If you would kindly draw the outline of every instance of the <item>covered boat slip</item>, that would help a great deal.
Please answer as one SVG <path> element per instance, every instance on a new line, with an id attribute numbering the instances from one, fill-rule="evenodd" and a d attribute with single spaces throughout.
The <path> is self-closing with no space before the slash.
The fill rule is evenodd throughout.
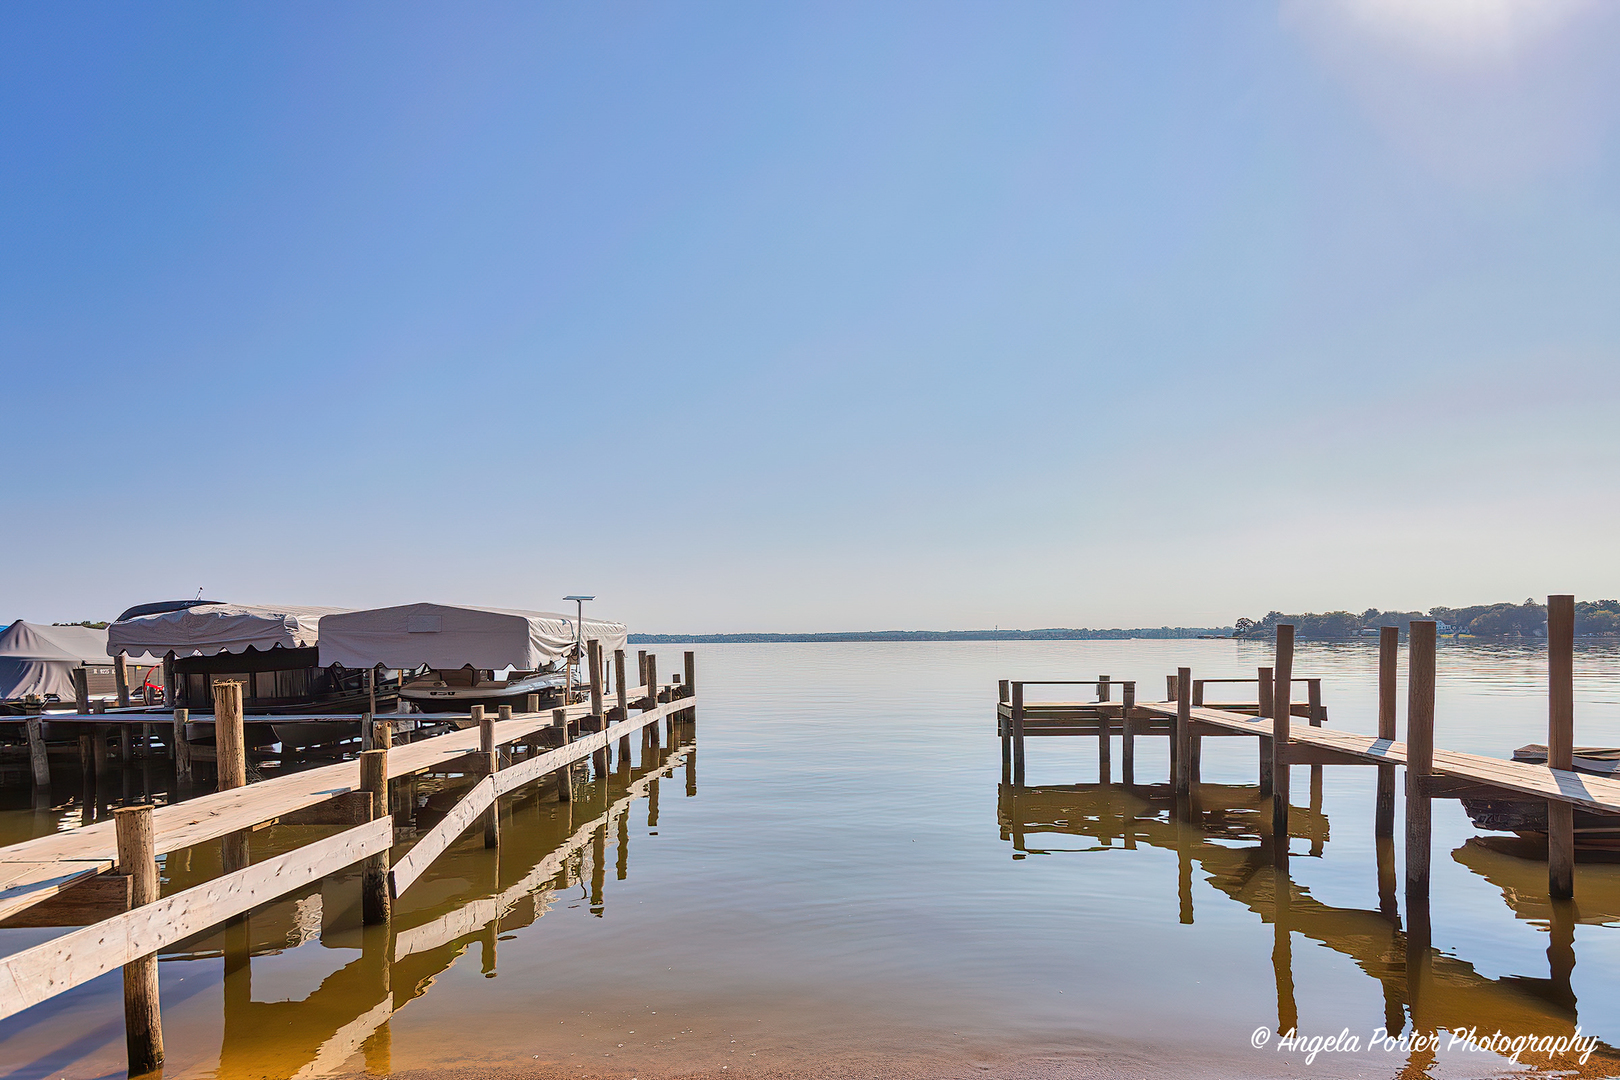
<path id="1" fill-rule="evenodd" d="M 85 668 L 89 695 L 110 695 L 116 692 L 114 665 L 108 650 L 109 630 L 80 626 L 47 626 L 17 620 L 0 632 L 0 700 L 19 701 L 32 697 L 45 701 L 73 702 L 76 698 L 73 670 Z M 130 668 L 129 679 L 138 687 L 151 672 L 153 664 Z"/>
<path id="2" fill-rule="evenodd" d="M 380 666 L 407 670 L 425 665 L 430 668 L 534 671 L 568 658 L 578 642 L 597 640 L 606 655 L 626 648 L 627 630 L 621 623 L 536 611 L 423 603 L 345 612 L 326 619 L 320 634 L 320 663 L 355 668 Z"/>

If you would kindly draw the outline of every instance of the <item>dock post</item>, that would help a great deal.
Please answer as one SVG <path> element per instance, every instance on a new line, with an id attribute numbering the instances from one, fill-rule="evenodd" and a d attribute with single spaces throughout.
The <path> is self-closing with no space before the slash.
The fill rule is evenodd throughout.
<path id="1" fill-rule="evenodd" d="M 126 652 L 120 651 L 114 659 L 115 688 L 118 706 L 126 709 L 130 704 L 130 697 L 128 671 L 128 661 Z"/>
<path id="2" fill-rule="evenodd" d="M 164 703 L 168 708 L 172 709 L 176 707 L 179 699 L 176 675 L 174 667 L 175 655 L 174 651 L 170 650 L 163 656 L 162 668 Z"/>
<path id="3" fill-rule="evenodd" d="M 1174 793 L 1178 800 L 1191 796 L 1191 781 L 1190 722 L 1192 681 L 1190 668 L 1179 668 L 1177 679 L 1177 708 L 1173 736 L 1176 749 L 1176 759 L 1173 783 Z"/>
<path id="4" fill-rule="evenodd" d="M 1259 793 L 1262 800 L 1272 797 L 1273 748 L 1272 734 L 1268 732 L 1258 737 Z M 1273 710 L 1273 668 L 1260 666 L 1257 670 L 1257 717 L 1270 718 Z"/>
<path id="5" fill-rule="evenodd" d="M 645 662 L 645 677 L 648 694 L 648 709 L 655 710 L 658 706 L 658 684 L 656 654 L 647 654 Z M 644 728 L 648 744 L 655 750 L 660 747 L 660 736 L 657 724 L 655 720 Z"/>
<path id="6" fill-rule="evenodd" d="M 1290 784 L 1289 751 L 1291 716 L 1291 689 L 1295 628 L 1290 624 L 1278 624 L 1276 628 L 1276 652 L 1272 677 L 1273 717 L 1272 749 L 1273 851 L 1277 865 L 1285 865 L 1288 857 Z"/>
<path id="7" fill-rule="evenodd" d="M 525 695 L 525 712 L 533 714 L 540 712 L 540 695 L 536 693 Z"/>
<path id="8" fill-rule="evenodd" d="M 71 674 L 75 692 L 75 707 L 78 714 L 85 715 L 90 713 L 90 707 L 88 687 L 88 670 L 82 666 L 71 669 Z"/>
<path id="9" fill-rule="evenodd" d="M 1099 781 L 1104 784 L 1110 783 L 1112 778 L 1111 767 L 1111 725 L 1109 716 L 1106 710 L 1098 709 L 1099 765 Z M 1111 699 L 1111 684 L 1109 675 L 1099 675 L 1097 690 L 1097 701 L 1103 704 L 1109 703 Z"/>
<path id="10" fill-rule="evenodd" d="M 1191 784 L 1195 785 L 1201 782 L 1202 735 L 1189 734 L 1188 742 L 1190 777 Z M 1204 680 L 1193 680 L 1191 706 L 1201 708 L 1204 704 Z"/>
<path id="11" fill-rule="evenodd" d="M 1177 675 L 1170 674 L 1166 676 L 1166 696 L 1165 700 L 1168 702 L 1177 700 Z"/>
<path id="12" fill-rule="evenodd" d="M 998 683 L 998 703 L 1006 704 L 1010 702 L 1010 697 L 1009 680 L 1005 679 L 1001 679 Z"/>
<path id="13" fill-rule="evenodd" d="M 626 657 L 623 650 L 615 650 L 613 664 L 614 670 L 616 703 L 620 720 L 628 719 L 628 691 L 625 668 Z M 627 733 L 619 739 L 618 751 L 621 770 L 629 767 L 631 759 L 631 743 Z"/>
<path id="14" fill-rule="evenodd" d="M 688 697 L 695 697 L 696 693 L 695 684 L 695 651 L 684 651 L 684 670 L 685 692 Z M 689 724 L 695 724 L 695 707 L 683 711 L 682 719 Z"/>
<path id="15" fill-rule="evenodd" d="M 1548 765 L 1551 769 L 1569 771 L 1573 769 L 1573 645 L 1575 613 L 1574 595 L 1550 595 L 1547 601 L 1547 625 L 1549 692 Z M 1548 801 L 1547 806 L 1549 895 L 1555 900 L 1572 898 L 1574 893 L 1574 841 L 1573 804 L 1561 801 Z"/>
<path id="16" fill-rule="evenodd" d="M 128 1074 L 133 1077 L 153 1072 L 162 1066 L 164 1055 L 161 1021 L 157 955 L 155 951 L 123 966 L 123 980 Z M 155 839 L 151 805 L 118 808 L 114 813 L 118 873 L 130 878 L 132 907 L 143 906 L 159 899 L 159 880 L 155 856 Z"/>
<path id="17" fill-rule="evenodd" d="M 1024 696 L 1024 685 L 1021 681 L 1012 683 L 1011 722 L 1013 745 L 1013 756 L 1014 784 L 1020 786 L 1024 785 L 1025 773 Z"/>
<path id="18" fill-rule="evenodd" d="M 1124 684 L 1122 700 L 1122 782 L 1129 786 L 1134 786 L 1134 721 L 1132 715 L 1135 703 L 1136 685 L 1134 681 L 1128 681 Z"/>
<path id="19" fill-rule="evenodd" d="M 1412 621 L 1409 628 L 1409 653 L 1406 790 L 1406 894 L 1409 923 L 1419 922 L 1413 909 L 1420 909 L 1421 921 L 1426 925 L 1429 897 L 1432 815 L 1428 779 L 1432 771 L 1434 743 L 1435 664 L 1435 640 L 1436 624 L 1432 621 Z"/>
<path id="20" fill-rule="evenodd" d="M 1399 629 L 1394 626 L 1383 626 L 1379 633 L 1378 699 L 1378 739 L 1393 743 L 1397 737 L 1397 711 L 1396 706 Z M 1395 766 L 1381 763 L 1377 768 L 1377 792 L 1375 810 L 1375 838 L 1392 838 L 1395 797 Z"/>
<path id="21" fill-rule="evenodd" d="M 222 791 L 244 786 L 246 782 L 245 740 L 243 723 L 242 684 L 234 681 L 222 681 L 212 684 L 214 693 L 217 788 Z"/>
<path id="22" fill-rule="evenodd" d="M 590 706 L 598 731 L 605 730 L 605 720 L 603 702 L 602 648 L 599 639 L 590 639 L 587 643 L 587 655 L 590 686 Z M 607 746 L 605 741 L 603 747 L 593 752 L 592 756 L 593 768 L 598 779 L 606 778 L 607 772 Z"/>
<path id="23" fill-rule="evenodd" d="M 1012 763 L 1012 732 L 1010 716 L 1004 719 L 1000 714 L 1000 705 L 1007 704 L 1010 711 L 1010 682 L 1006 678 L 998 681 L 997 730 L 1001 743 L 1003 783 L 1010 783 Z"/>
<path id="24" fill-rule="evenodd" d="M 375 736 L 373 726 L 373 713 L 366 712 L 361 715 L 360 725 L 361 751 L 366 752 L 376 748 Z"/>
<path id="25" fill-rule="evenodd" d="M 367 858 L 363 863 L 361 880 L 362 894 L 362 921 L 364 925 L 386 924 L 391 918 L 391 901 L 388 882 L 390 867 L 390 852 L 386 850 Z M 362 752 L 359 757 L 360 769 L 360 789 L 371 794 L 371 819 L 375 820 L 390 815 L 388 792 L 388 750 L 384 747 Z"/>
<path id="26" fill-rule="evenodd" d="M 26 731 L 31 763 L 32 780 L 36 789 L 42 789 L 48 794 L 50 783 L 50 776 L 47 750 L 42 733 L 42 721 L 38 715 L 30 715 L 26 722 Z"/>
<path id="27" fill-rule="evenodd" d="M 557 784 L 557 797 L 559 802 L 571 802 L 571 765 L 565 765 L 556 772 Z M 570 742 L 569 732 L 565 709 L 554 709 L 553 714 L 553 724 L 561 729 L 563 745 Z"/>
<path id="28" fill-rule="evenodd" d="M 127 722 L 117 726 L 120 758 L 122 764 L 127 766 L 133 762 L 133 742 L 131 728 Z"/>
<path id="29" fill-rule="evenodd" d="M 192 766 L 190 748 L 185 731 L 189 716 L 189 710 L 184 708 L 175 708 L 173 714 L 171 744 L 176 783 L 189 784 L 192 779 Z"/>
<path id="30" fill-rule="evenodd" d="M 471 718 L 477 725 L 480 736 L 480 759 L 485 775 L 493 776 L 498 769 L 498 754 L 495 740 L 494 719 L 486 717 L 483 706 L 471 706 Z M 496 848 L 499 844 L 499 809 L 497 800 L 492 802 L 484 816 L 484 845 L 486 849 Z"/>

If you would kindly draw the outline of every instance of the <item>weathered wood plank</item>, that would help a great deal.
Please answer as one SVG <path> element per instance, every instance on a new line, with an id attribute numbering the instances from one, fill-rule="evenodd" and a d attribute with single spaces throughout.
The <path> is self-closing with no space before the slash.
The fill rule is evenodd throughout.
<path id="1" fill-rule="evenodd" d="M 142 957 L 146 956 L 392 846 L 392 820 L 384 818 L 240 870 L 4 958 L 0 960 L 0 1020 Z"/>
<path id="2" fill-rule="evenodd" d="M 107 873 L 93 876 L 82 876 L 47 899 L 28 906 L 0 922 L 0 928 L 84 926 L 130 909 L 132 896 L 131 879 L 125 875 Z"/>

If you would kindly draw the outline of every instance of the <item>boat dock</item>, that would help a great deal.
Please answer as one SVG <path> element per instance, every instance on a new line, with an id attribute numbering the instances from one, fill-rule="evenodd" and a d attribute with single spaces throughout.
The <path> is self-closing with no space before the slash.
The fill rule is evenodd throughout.
<path id="1" fill-rule="evenodd" d="M 1396 691 L 1400 645 L 1397 627 L 1382 627 L 1379 642 L 1377 734 L 1365 734 L 1326 728 L 1319 679 L 1293 676 L 1294 627 L 1278 625 L 1274 664 L 1245 679 L 1196 679 L 1187 667 L 1168 677 L 1165 701 L 1138 701 L 1135 682 L 1107 679 L 1060 681 L 1001 681 L 996 725 L 1002 744 L 1003 778 L 1016 788 L 1024 785 L 1026 738 L 1045 735 L 1098 737 L 1101 780 L 1110 782 L 1113 736 L 1121 737 L 1124 784 L 1135 785 L 1134 741 L 1144 735 L 1170 739 L 1170 782 L 1180 815 L 1193 813 L 1203 737 L 1255 737 L 1261 795 L 1271 799 L 1271 848 L 1280 865 L 1288 859 L 1290 765 L 1311 765 L 1313 789 L 1320 784 L 1323 765 L 1372 765 L 1379 769 L 1375 830 L 1380 839 L 1394 835 L 1395 768 L 1405 772 L 1406 901 L 1413 929 L 1427 928 L 1432 799 L 1479 797 L 1547 803 L 1549 896 L 1559 900 L 1574 896 L 1574 809 L 1620 816 L 1620 781 L 1573 771 L 1573 686 L 1574 596 L 1551 596 L 1548 601 L 1549 715 L 1547 732 L 1548 764 L 1540 765 L 1438 749 L 1434 745 L 1436 627 L 1433 621 L 1412 621 L 1407 642 L 1407 738 L 1397 741 Z M 1041 686 L 1095 687 L 1096 701 L 1026 702 L 1026 689 Z M 1204 704 L 1206 686 L 1250 682 L 1258 689 L 1255 702 Z M 1309 698 L 1302 706 L 1291 699 L 1296 682 L 1306 682 Z M 1122 701 L 1112 702 L 1114 688 L 1122 689 Z"/>
<path id="2" fill-rule="evenodd" d="M 660 745 L 660 723 L 672 748 L 679 724 L 688 736 L 695 725 L 695 654 L 684 655 L 684 676 L 660 683 L 655 655 L 640 654 L 641 685 L 626 686 L 624 651 L 614 651 L 615 687 L 610 697 L 602 683 L 606 657 L 592 640 L 586 700 L 541 712 L 537 695 L 523 712 L 503 705 L 494 717 L 475 707 L 463 729 L 394 745 L 394 733 L 382 717 L 367 725 L 368 748 L 353 758 L 248 784 L 240 683 L 220 682 L 215 686 L 216 792 L 164 806 L 124 806 L 106 821 L 0 848 L 0 926 L 76 926 L 82 928 L 0 959 L 0 1019 L 15 1014 L 121 966 L 124 970 L 127 1041 L 131 1076 L 155 1070 L 164 1060 L 155 954 L 221 924 L 239 925 L 253 909 L 355 864 L 362 864 L 362 922 L 367 925 L 388 924 L 393 905 L 462 834 L 482 824 L 485 847 L 499 847 L 501 822 L 496 800 L 550 781 L 560 801 L 572 800 L 573 768 L 588 761 L 599 777 L 607 775 L 616 746 L 621 764 L 630 760 L 632 735 L 641 736 L 643 753 Z M 436 825 L 422 833 L 398 826 L 398 806 L 410 804 L 418 776 L 446 774 L 481 777 Z M 161 897 L 156 858 L 212 841 L 222 843 L 223 875 Z M 333 834 L 257 863 L 248 857 L 253 832 L 277 823 L 336 826 Z M 176 749 L 183 745 L 184 716 L 175 717 Z M 395 860 L 395 845 L 415 839 Z"/>

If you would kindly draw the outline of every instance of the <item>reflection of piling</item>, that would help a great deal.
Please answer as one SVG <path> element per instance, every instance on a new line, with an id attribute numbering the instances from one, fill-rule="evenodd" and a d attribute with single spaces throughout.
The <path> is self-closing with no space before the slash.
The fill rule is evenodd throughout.
<path id="1" fill-rule="evenodd" d="M 1433 769 L 1433 733 L 1435 694 L 1435 623 L 1431 621 L 1412 621 L 1409 628 L 1409 684 L 1406 751 L 1406 894 L 1410 934 L 1420 923 L 1426 926 L 1428 919 L 1432 821 L 1430 779 Z"/>
<path id="2" fill-rule="evenodd" d="M 1552 770 L 1573 770 L 1573 667 L 1574 595 L 1552 595 L 1547 600 L 1549 694 L 1548 765 Z M 1553 898 L 1566 899 L 1574 896 L 1574 806 L 1568 802 L 1549 800 L 1547 804 L 1549 893 Z"/>
<path id="3" fill-rule="evenodd" d="M 123 966 L 126 1041 L 129 1076 L 136 1076 L 156 1070 L 163 1064 L 164 1053 L 161 1023 L 157 956 L 154 951 Z M 151 806 L 125 807 L 114 812 L 118 872 L 130 879 L 132 908 L 159 900 L 159 882 L 155 856 L 155 836 Z"/>
<path id="4" fill-rule="evenodd" d="M 1380 627 L 1378 674 L 1378 738 L 1392 743 L 1397 737 L 1396 697 L 1399 631 L 1395 626 Z M 1375 811 L 1375 836 L 1379 838 L 1392 837 L 1395 795 L 1395 769 L 1393 765 L 1379 763 L 1377 767 L 1377 797 Z"/>
<path id="5" fill-rule="evenodd" d="M 1285 1034 L 1297 1029 L 1298 1011 L 1292 968 L 1291 930 L 1292 884 L 1285 868 L 1273 867 L 1273 911 L 1274 939 L 1273 960 L 1277 993 L 1278 1033 Z"/>

